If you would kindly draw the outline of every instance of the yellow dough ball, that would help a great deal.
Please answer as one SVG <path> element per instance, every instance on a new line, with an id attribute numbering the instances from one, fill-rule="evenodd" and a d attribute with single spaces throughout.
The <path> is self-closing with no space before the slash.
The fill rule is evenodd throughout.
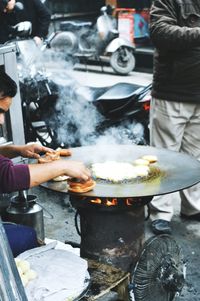
<path id="1" fill-rule="evenodd" d="M 25 287 L 27 285 L 29 280 L 28 279 L 24 273 L 21 277 L 22 283 Z"/>
<path id="2" fill-rule="evenodd" d="M 19 258 L 15 258 L 15 262 L 18 267 L 21 261 Z"/>
<path id="3" fill-rule="evenodd" d="M 157 156 L 153 155 L 145 155 L 141 158 L 148 161 L 151 163 L 153 163 L 157 162 L 158 159 Z"/>
<path id="4" fill-rule="evenodd" d="M 23 272 L 20 266 L 17 266 L 18 274 L 19 272 L 20 278 L 23 274 Z"/>
<path id="5" fill-rule="evenodd" d="M 135 166 L 136 165 L 141 165 L 148 166 L 149 165 L 149 161 L 144 159 L 137 159 L 133 162 Z"/>
<path id="6" fill-rule="evenodd" d="M 21 269 L 23 273 L 26 273 L 30 268 L 30 263 L 29 262 L 25 260 L 21 260 L 19 263 L 19 265 L 18 265 Z"/>
<path id="7" fill-rule="evenodd" d="M 25 275 L 26 276 L 28 280 L 32 280 L 36 278 L 37 277 L 37 273 L 33 270 L 30 269 L 30 271 L 29 269 Z"/>

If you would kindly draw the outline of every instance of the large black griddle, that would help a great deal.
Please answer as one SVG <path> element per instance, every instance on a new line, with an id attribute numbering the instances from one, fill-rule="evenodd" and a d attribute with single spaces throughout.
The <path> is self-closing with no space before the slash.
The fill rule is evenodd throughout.
<path id="1" fill-rule="evenodd" d="M 92 163 L 110 161 L 126 162 L 130 163 L 144 155 L 157 155 L 158 161 L 155 165 L 162 171 L 155 177 L 145 180 L 139 180 L 133 183 L 121 183 L 117 184 L 101 182 L 97 182 L 96 186 L 92 191 L 78 195 L 92 197 L 124 198 L 153 196 L 171 193 L 190 187 L 200 182 L 200 162 L 196 159 L 188 155 L 172 151 L 147 146 L 129 145 L 97 145 L 93 146 L 89 146 L 72 148 L 72 156 L 64 158 L 66 160 L 74 160 L 83 161 L 86 165 L 90 166 Z M 58 182 L 49 181 L 41 185 L 44 187 L 55 191 L 67 193 L 68 191 L 66 181 Z"/>

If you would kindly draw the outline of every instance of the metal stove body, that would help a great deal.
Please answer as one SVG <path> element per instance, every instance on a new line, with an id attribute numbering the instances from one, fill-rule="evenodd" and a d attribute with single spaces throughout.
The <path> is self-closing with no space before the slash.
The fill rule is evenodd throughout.
<path id="1" fill-rule="evenodd" d="M 122 199 L 116 198 L 112 199 L 106 198 L 101 198 L 79 197 L 70 195 L 70 200 L 73 206 L 77 209 L 76 222 L 76 227 L 77 231 L 81 237 L 80 251 L 82 257 L 93 259 L 106 264 L 110 264 L 125 271 L 130 271 L 132 266 L 135 265 L 144 242 L 144 208 L 143 204 L 150 201 L 151 198 L 146 197 L 144 202 L 143 198 L 127 198 Z M 80 215 L 80 226 L 78 223 L 77 216 Z"/>

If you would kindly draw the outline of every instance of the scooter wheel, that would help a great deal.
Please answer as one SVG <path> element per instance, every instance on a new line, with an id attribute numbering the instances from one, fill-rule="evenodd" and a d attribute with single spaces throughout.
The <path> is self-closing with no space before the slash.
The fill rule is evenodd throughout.
<path id="1" fill-rule="evenodd" d="M 135 62 L 135 57 L 132 52 L 128 49 L 124 47 L 120 47 L 117 51 L 113 52 L 110 59 L 110 64 L 113 69 L 117 74 L 126 75 L 132 71 L 135 67 L 136 61 Z"/>

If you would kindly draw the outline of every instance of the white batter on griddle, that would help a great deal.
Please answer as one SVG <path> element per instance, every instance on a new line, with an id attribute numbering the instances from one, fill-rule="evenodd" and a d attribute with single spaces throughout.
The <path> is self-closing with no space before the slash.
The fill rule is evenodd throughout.
<path id="1" fill-rule="evenodd" d="M 97 178 L 111 181 L 116 182 L 121 182 L 119 181 L 134 179 L 138 177 L 143 177 L 148 176 L 149 172 L 149 166 L 141 165 L 136 165 L 129 163 L 125 162 L 107 161 L 106 162 L 100 163 L 96 163 L 92 164 L 92 171 L 93 175 Z"/>

